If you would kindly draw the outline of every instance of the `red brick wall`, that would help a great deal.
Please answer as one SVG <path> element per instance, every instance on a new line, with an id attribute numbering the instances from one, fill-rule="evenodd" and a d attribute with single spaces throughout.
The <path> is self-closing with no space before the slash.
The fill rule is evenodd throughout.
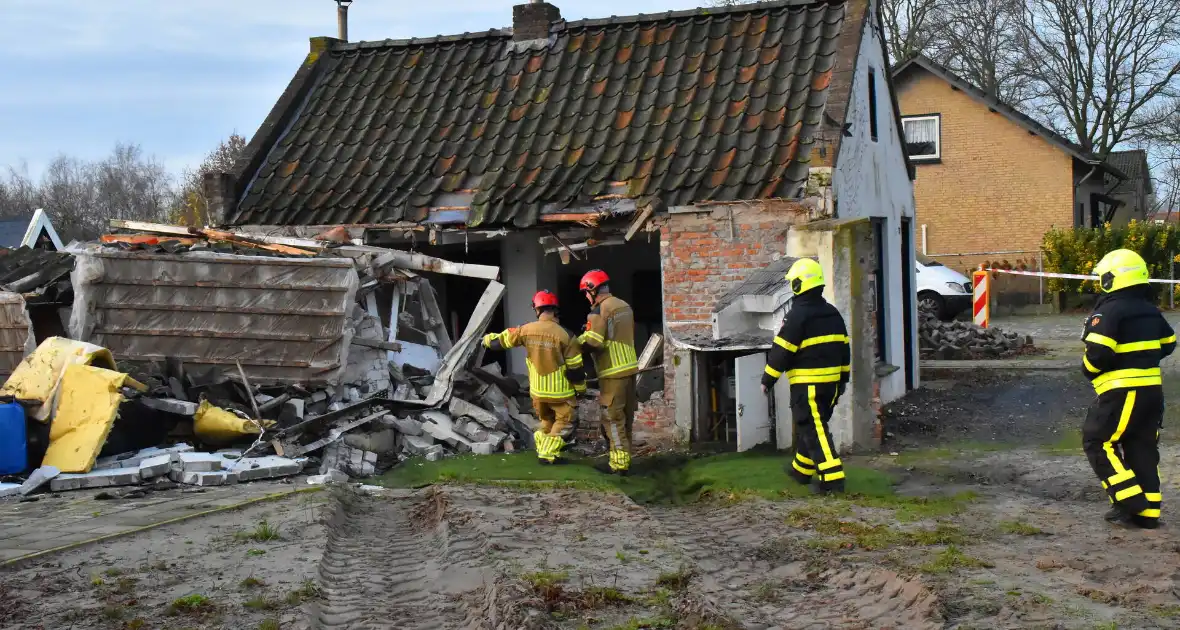
<path id="1" fill-rule="evenodd" d="M 807 209 L 794 202 L 773 201 L 712 207 L 710 211 L 670 214 L 662 220 L 660 249 L 663 277 L 663 294 L 665 326 L 670 334 L 693 330 L 710 331 L 712 311 L 717 300 L 745 279 L 750 270 L 763 267 L 785 254 L 785 241 L 789 225 L 806 221 Z M 672 363 L 672 348 L 665 345 L 665 385 L 663 395 L 641 405 L 636 417 L 635 434 L 639 437 L 656 442 L 670 441 L 673 435 L 674 417 L 674 367 Z"/>

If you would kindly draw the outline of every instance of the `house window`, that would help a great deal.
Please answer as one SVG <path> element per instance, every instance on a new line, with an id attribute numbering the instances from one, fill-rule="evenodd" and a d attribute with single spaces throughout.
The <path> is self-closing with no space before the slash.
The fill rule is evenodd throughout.
<path id="1" fill-rule="evenodd" d="M 870 121 L 869 120 L 871 140 L 875 142 L 878 140 L 878 123 L 877 102 L 876 77 L 874 68 L 869 68 L 868 81 L 868 93 L 869 113 Z"/>
<path id="2" fill-rule="evenodd" d="M 906 145 L 907 154 L 911 160 L 938 160 L 941 156 L 940 127 L 940 114 L 905 117 L 902 121 Z"/>

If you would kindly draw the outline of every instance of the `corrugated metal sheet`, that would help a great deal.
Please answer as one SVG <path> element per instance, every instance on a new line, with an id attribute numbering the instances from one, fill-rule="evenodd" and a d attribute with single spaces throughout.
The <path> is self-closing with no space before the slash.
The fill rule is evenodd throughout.
<path id="1" fill-rule="evenodd" d="M 35 349 L 30 320 L 23 297 L 19 294 L 7 292 L 0 292 L 0 379 L 6 380 L 24 357 Z"/>
<path id="2" fill-rule="evenodd" d="M 107 347 L 119 361 L 160 361 L 172 357 L 189 364 L 219 366 L 236 375 L 235 361 L 240 361 L 248 376 L 261 382 L 335 383 L 343 370 L 352 333 L 347 324 L 360 280 L 350 259 L 330 258 L 303 259 L 198 253 L 164 254 L 112 251 L 94 251 L 78 255 L 73 280 L 76 297 L 70 327 L 72 337 Z"/>

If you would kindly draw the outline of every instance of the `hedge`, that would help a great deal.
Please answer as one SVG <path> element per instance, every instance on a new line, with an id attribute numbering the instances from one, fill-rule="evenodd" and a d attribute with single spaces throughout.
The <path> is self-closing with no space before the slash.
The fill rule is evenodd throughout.
<path id="1" fill-rule="evenodd" d="M 1134 220 L 1125 226 L 1113 227 L 1108 223 L 1099 228 L 1054 229 L 1045 234 L 1042 246 L 1044 270 L 1048 272 L 1091 275 L 1098 261 L 1108 252 L 1121 248 L 1134 250 L 1146 260 L 1152 278 L 1163 279 L 1169 278 L 1170 265 L 1180 261 L 1180 229 L 1171 224 L 1142 223 Z M 1091 293 L 1098 289 L 1093 281 L 1070 280 L 1049 278 L 1048 289 L 1053 292 Z"/>

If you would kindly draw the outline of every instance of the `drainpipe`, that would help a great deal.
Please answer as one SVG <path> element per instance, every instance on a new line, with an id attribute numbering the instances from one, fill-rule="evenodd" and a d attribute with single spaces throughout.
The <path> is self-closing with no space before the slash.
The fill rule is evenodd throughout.
<path id="1" fill-rule="evenodd" d="M 922 251 L 923 255 L 928 255 L 927 240 L 927 224 L 921 224 L 921 235 Z"/>

